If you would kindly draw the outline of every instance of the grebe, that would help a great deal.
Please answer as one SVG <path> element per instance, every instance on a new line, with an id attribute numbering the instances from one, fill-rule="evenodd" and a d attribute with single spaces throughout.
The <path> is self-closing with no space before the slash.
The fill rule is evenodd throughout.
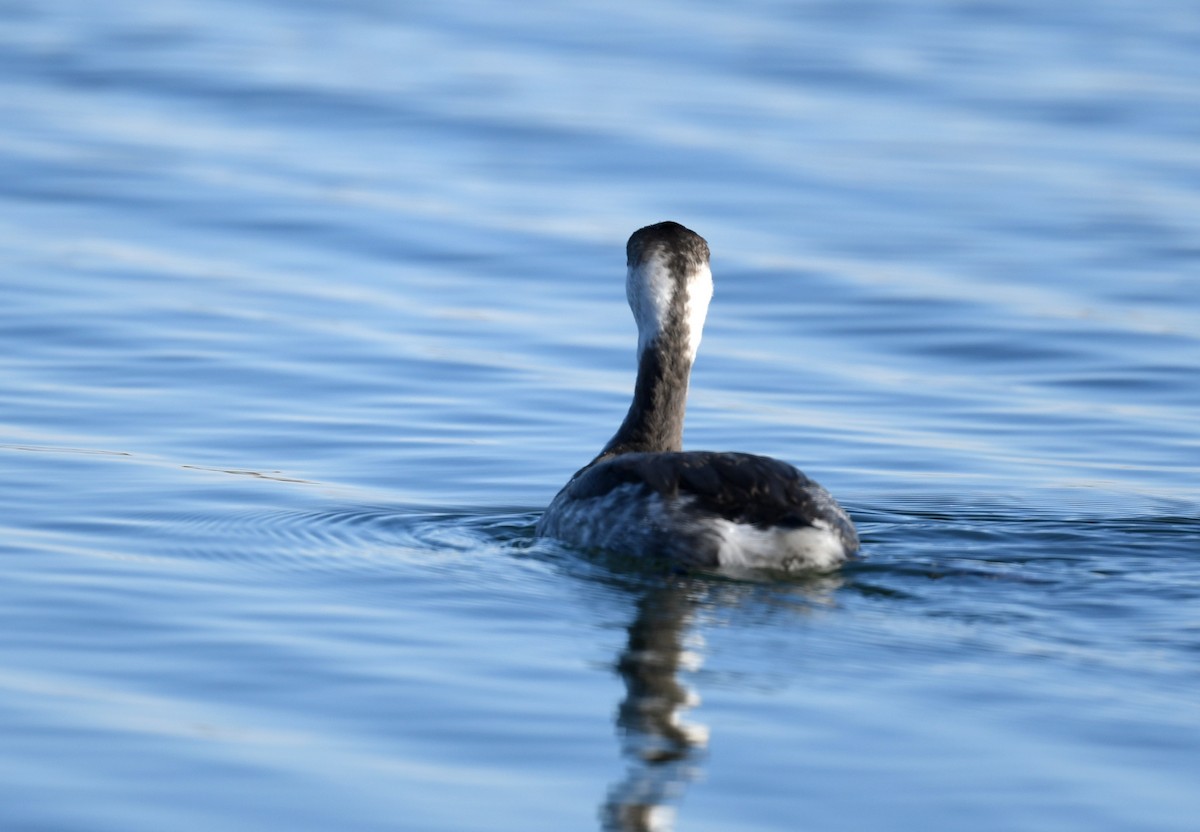
<path id="1" fill-rule="evenodd" d="M 623 423 L 598 456 L 575 474 L 552 501 L 537 524 L 536 533 L 580 547 L 660 555 L 690 567 L 831 570 L 858 551 L 858 539 L 852 521 L 826 490 L 789 464 L 771 458 L 742 453 L 682 450 L 682 432 L 689 380 L 713 288 L 708 246 L 703 237 L 675 222 L 663 222 L 637 230 L 628 240 L 626 295 L 638 326 L 638 369 L 633 400 Z"/>

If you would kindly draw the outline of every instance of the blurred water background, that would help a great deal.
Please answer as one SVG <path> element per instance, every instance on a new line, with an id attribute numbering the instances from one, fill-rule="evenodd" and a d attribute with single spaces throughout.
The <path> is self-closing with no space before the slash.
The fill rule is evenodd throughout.
<path id="1" fill-rule="evenodd" d="M 970 0 L 527 3 L 277 0 L 0 0 L 0 828 L 7 830 L 862 830 L 1190 830 L 1200 813 L 1200 7 L 1189 0 Z M 631 392 L 635 333 L 623 296 L 624 240 L 637 226 L 677 219 L 709 239 L 718 287 L 692 389 L 687 446 L 768 453 L 797 463 L 839 497 L 859 522 L 866 559 L 833 575 L 794 580 L 665 575 L 531 540 L 539 509 L 620 423 Z"/>

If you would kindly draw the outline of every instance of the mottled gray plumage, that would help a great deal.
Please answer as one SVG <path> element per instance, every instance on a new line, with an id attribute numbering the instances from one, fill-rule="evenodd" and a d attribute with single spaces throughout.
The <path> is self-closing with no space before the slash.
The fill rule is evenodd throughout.
<path id="1" fill-rule="evenodd" d="M 691 451 L 687 452 L 624 454 L 587 467 L 569 482 L 565 490 L 570 499 L 579 500 L 603 497 L 619 486 L 627 484 L 640 484 L 649 492 L 668 498 L 687 496 L 694 498 L 689 509 L 699 516 L 710 515 L 764 529 L 775 526 L 798 527 L 811 525 L 812 518 L 829 510 L 828 494 L 793 466 L 773 458 L 734 452 Z M 853 535 L 853 530 L 846 521 L 845 533 Z"/>

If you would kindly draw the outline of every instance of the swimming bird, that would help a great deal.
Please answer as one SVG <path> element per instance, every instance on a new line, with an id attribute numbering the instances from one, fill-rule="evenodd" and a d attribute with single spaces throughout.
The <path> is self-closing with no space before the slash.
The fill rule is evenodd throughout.
<path id="1" fill-rule="evenodd" d="M 699 234 L 670 221 L 643 227 L 628 240 L 626 295 L 638 327 L 638 367 L 632 403 L 617 432 L 592 461 L 578 471 L 553 499 L 536 526 L 536 534 L 580 547 L 665 557 L 684 566 L 721 569 L 760 568 L 794 571 L 833 569 L 855 553 L 860 545 L 851 519 L 826 490 L 791 465 L 772 458 L 745 453 L 682 450 L 682 433 L 689 382 L 713 290 L 709 246 Z"/>

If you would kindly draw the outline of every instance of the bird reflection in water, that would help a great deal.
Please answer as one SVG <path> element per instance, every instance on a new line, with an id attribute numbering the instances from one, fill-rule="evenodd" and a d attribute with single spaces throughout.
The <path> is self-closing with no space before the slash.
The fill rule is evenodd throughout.
<path id="1" fill-rule="evenodd" d="M 698 654 L 686 652 L 684 642 L 696 603 L 687 580 L 676 580 L 647 590 L 638 599 L 635 618 L 628 627 L 628 641 L 615 666 L 625 683 L 626 693 L 617 712 L 617 727 L 629 765 L 626 777 L 612 788 L 602 813 L 605 831 L 668 830 L 674 817 L 669 802 L 676 798 L 695 773 L 694 754 L 707 743 L 707 728 L 683 722 L 681 712 L 697 704 L 697 696 L 677 677 L 680 669 L 693 670 L 699 665 Z"/>
<path id="2" fill-rule="evenodd" d="M 697 612 L 719 606 L 739 606 L 748 601 L 766 601 L 765 608 L 774 606 L 766 596 L 773 596 L 792 612 L 828 602 L 833 591 L 843 583 L 838 576 L 828 575 L 780 587 L 722 582 L 698 578 L 674 577 L 642 590 L 637 600 L 635 617 L 628 627 L 628 640 L 615 666 L 627 690 L 617 712 L 617 728 L 628 763 L 625 777 L 612 786 L 600 813 L 604 832 L 667 832 L 673 828 L 675 804 L 688 784 L 698 778 L 701 770 L 700 761 L 709 738 L 707 726 L 685 722 L 682 714 L 699 703 L 699 697 L 679 679 L 680 671 L 694 671 L 700 666 L 700 655 L 687 647 L 699 645 L 700 637 L 690 629 Z"/>

